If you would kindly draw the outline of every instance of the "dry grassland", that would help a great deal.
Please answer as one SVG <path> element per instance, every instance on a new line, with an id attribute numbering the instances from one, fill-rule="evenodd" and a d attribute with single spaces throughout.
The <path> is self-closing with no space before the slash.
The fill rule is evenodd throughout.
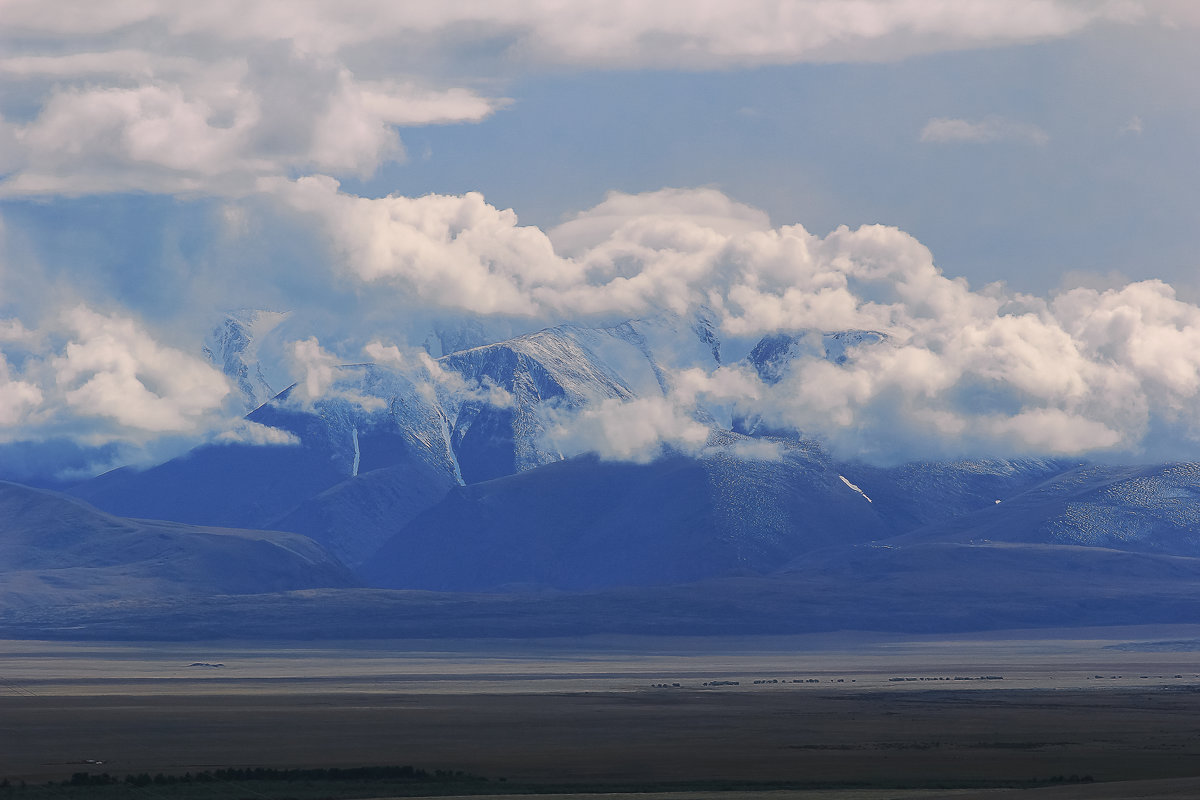
<path id="1" fill-rule="evenodd" d="M 1200 666 L 1194 652 L 1128 652 L 1106 647 L 1132 638 L 1181 638 L 1197 634 L 1187 631 L 1095 631 L 1060 639 L 1014 633 L 1009 638 L 912 641 L 895 638 L 809 637 L 768 640 L 374 643 L 246 645 L 225 643 L 153 645 L 4 642 L 0 653 L 0 777 L 38 781 L 64 778 L 77 771 L 184 773 L 232 766 L 315 767 L 402 764 L 467 772 L 516 784 L 575 784 L 619 790 L 715 781 L 842 787 L 836 792 L 752 793 L 758 798 L 998 797 L 1013 794 L 971 789 L 997 783 L 1091 776 L 1097 784 L 1053 786 L 1020 794 L 1044 798 L 1200 797 Z M 706 792 L 660 795 L 664 799 L 705 796 Z M 722 792 L 721 800 L 737 800 L 743 793 Z M 1004 680 L 952 680 L 988 676 Z M 716 680 L 739 685 L 703 686 Z"/>

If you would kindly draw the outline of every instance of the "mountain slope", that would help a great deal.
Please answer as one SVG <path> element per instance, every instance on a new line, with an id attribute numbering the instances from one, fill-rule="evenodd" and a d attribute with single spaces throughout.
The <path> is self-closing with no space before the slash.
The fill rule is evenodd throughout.
<path id="1" fill-rule="evenodd" d="M 209 361 L 231 379 L 241 394 L 246 412 L 250 412 L 269 400 L 276 394 L 264 373 L 264 368 L 259 357 L 259 349 L 263 339 L 289 316 L 285 313 L 257 310 L 243 310 L 229 313 L 213 330 L 203 343 L 202 352 Z"/>
<path id="2" fill-rule="evenodd" d="M 480 591 L 518 585 L 579 591 L 621 585 L 666 585 L 725 575 L 767 573 L 797 554 L 834 544 L 871 540 L 888 532 L 873 504 L 851 488 L 822 460 L 803 450 L 790 450 L 778 461 L 745 461 L 718 450 L 699 459 L 671 455 L 649 464 L 611 463 L 584 456 L 511 476 L 453 490 L 442 502 L 415 518 L 384 545 L 361 571 L 372 584 L 385 587 Z"/>
<path id="3" fill-rule="evenodd" d="M 901 543 L 928 541 L 976 542 L 983 541 L 1092 546 L 1143 553 L 1200 557 L 1200 463 L 1143 466 L 1082 465 L 1053 476 L 1012 497 L 959 518 L 924 527 L 897 541 Z"/>
<path id="4" fill-rule="evenodd" d="M 1028 545 L 975 546 L 936 544 L 911 548 L 897 558 L 885 548 L 861 546 L 845 561 L 811 558 L 789 573 L 763 577 L 737 577 L 671 586 L 617 588 L 581 593 L 517 592 L 494 594 L 367 589 L 298 591 L 255 596 L 134 601 L 58 609 L 27 609 L 0 613 L 0 636 L 11 638 L 114 639 L 309 638 L 334 639 L 421 637 L 529 638 L 605 634 L 677 636 L 780 634 L 839 631 L 875 631 L 925 634 L 993 630 L 1193 623 L 1200 614 L 1200 559 L 1131 553 L 1095 547 Z"/>
<path id="5" fill-rule="evenodd" d="M 248 415 L 247 420 L 292 435 L 293 444 L 253 444 L 234 441 L 203 445 L 178 458 L 143 471 L 123 469 L 77 485 L 70 492 L 114 514 L 213 525 L 252 528 L 270 527 L 319 495 L 358 474 L 403 464 L 415 481 L 428 488 L 427 505 L 437 501 L 457 478 L 439 409 L 431 404 L 411 381 L 369 364 L 342 368 L 329 396 L 306 407 L 292 398 L 290 389 Z"/>
<path id="6" fill-rule="evenodd" d="M 355 582 L 345 568 L 311 540 L 291 533 L 200 527 L 174 523 L 126 519 L 105 514 L 74 498 L 0 481 L 0 604 L 7 608 L 44 604 L 91 602 L 99 600 L 281 591 L 300 588 L 349 586 Z"/>

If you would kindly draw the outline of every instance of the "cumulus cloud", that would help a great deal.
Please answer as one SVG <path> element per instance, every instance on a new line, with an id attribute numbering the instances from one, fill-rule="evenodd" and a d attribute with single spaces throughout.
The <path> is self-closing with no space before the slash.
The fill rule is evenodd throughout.
<path id="1" fill-rule="evenodd" d="M 227 426 L 230 413 L 225 404 L 232 391 L 224 375 L 199 358 L 158 342 L 149 331 L 130 317 L 98 312 L 83 305 L 52 313 L 40 324 L 31 328 L 15 318 L 0 322 L 0 441 L 29 440 L 68 436 L 93 445 L 122 441 L 138 446 L 163 437 L 198 436 Z"/>
<path id="2" fill-rule="evenodd" d="M 762 64 L 896 59 L 917 53 L 1065 37 L 1100 22 L 1190 24 L 1186 3 L 962 0 L 766 0 L 741 4 L 504 2 L 436 4 L 366 0 L 183 4 L 154 0 L 114 3 L 2 0 L 0 42 L 23 41 L 0 59 L 0 85 L 17 90 L 0 107 L 0 195 L 69 195 L 126 191 L 235 196 L 250 194 L 300 217 L 329 242 L 340 286 L 403 312 L 427 308 L 523 319 L 528 327 L 569 317 L 625 318 L 706 309 L 723 337 L 750 338 L 776 332 L 878 330 L 887 339 L 857 346 L 844 364 L 831 363 L 817 350 L 799 352 L 778 381 L 766 381 L 746 364 L 672 373 L 666 397 L 598 403 L 551 427 L 563 452 L 597 449 L 612 457 L 644 460 L 668 446 L 690 453 L 703 446 L 696 408 L 722 419 L 736 409 L 823 438 L 841 453 L 884 459 L 906 454 L 1143 452 L 1163 442 L 1194 443 L 1200 438 L 1196 308 L 1155 281 L 1034 299 L 993 286 L 979 290 L 943 274 L 921 242 L 886 225 L 838 229 L 821 238 L 796 225 L 773 226 L 766 215 L 711 188 L 616 194 L 549 231 L 521 224 L 513 211 L 492 206 L 479 194 L 362 198 L 341 190 L 337 177 L 369 175 L 383 163 L 404 158 L 404 127 L 480 121 L 504 106 L 503 77 L 556 66 L 710 68 Z M 245 426 L 229 428 L 228 381 L 205 363 L 160 342 L 132 318 L 80 308 L 41 326 L 0 319 L 0 436 L 78 421 L 98 441 L 223 432 L 240 441 L 271 443 L 278 434 Z M 998 117 L 972 119 L 931 119 L 919 136 L 927 142 L 1047 144 L 1049 135 L 1036 125 Z M 496 387 L 467 385 L 421 353 L 377 340 L 366 346 L 370 359 L 422 377 L 436 392 L 501 405 L 511 401 Z M 337 394 L 342 362 L 314 337 L 293 343 L 289 356 L 301 405 Z M 234 199 L 223 208 L 229 234 L 255 238 L 246 210 Z M 463 52 L 474 54 L 462 71 L 450 65 Z M 348 394 L 345 399 L 368 406 L 382 401 Z"/>
<path id="3" fill-rule="evenodd" d="M 508 102 L 500 95 L 480 92 L 504 74 L 569 65 L 625 69 L 636 67 L 708 69 L 767 64 L 889 60 L 915 54 L 1063 37 L 1102 21 L 1133 22 L 1154 17 L 1135 1 L 1026 0 L 1016 6 L 984 0 L 933 3 L 917 0 L 760 0 L 736 4 L 585 2 L 418 3 L 371 0 L 244 3 L 216 0 L 199 5 L 155 0 L 103 4 L 69 0 L 49 6 L 38 0 L 4 0 L 1 40 L 21 43 L 0 60 L 0 83 L 19 90 L 12 113 L 0 106 L 0 152 L 6 153 L 0 195 L 70 195 L 133 191 L 235 195 L 254 190 L 257 178 L 300 174 L 369 175 L 383 162 L 404 158 L 397 127 L 480 121 Z M 995 136 L 994 126 L 976 122 L 974 136 Z"/>
<path id="4" fill-rule="evenodd" d="M 725 234 L 767 230 L 771 227 L 767 215 L 762 211 L 735 201 L 716 189 L 664 189 L 659 191 L 637 194 L 610 192 L 603 202 L 590 209 L 580 212 L 548 232 L 557 252 L 569 255 L 583 253 L 612 238 L 622 229 L 667 221 L 699 226 Z"/>
<path id="5" fill-rule="evenodd" d="M 83 306 L 67 312 L 65 322 L 70 335 L 63 352 L 49 361 L 56 384 L 66 405 L 74 415 L 107 419 L 128 430 L 157 434 L 170 433 L 192 433 L 202 428 L 211 416 L 222 407 L 231 390 L 224 376 L 202 360 L 159 344 L 130 319 L 100 314 Z"/>
<path id="6" fill-rule="evenodd" d="M 34 384 L 14 377 L 7 360 L 0 352 L 0 430 L 15 428 L 26 423 L 31 415 L 41 406 L 43 399 L 42 391 Z"/>
<path id="7" fill-rule="evenodd" d="M 750 342 L 766 334 L 794 336 L 787 362 L 766 372 L 747 362 L 665 364 L 651 395 L 625 402 L 611 399 L 553 413 L 546 427 L 549 447 L 565 454 L 596 450 L 607 457 L 644 461 L 669 448 L 688 453 L 704 452 L 710 420 L 728 428 L 735 418 L 757 418 L 769 429 L 792 429 L 825 442 L 838 455 L 882 461 L 964 455 L 1110 455 L 1114 457 L 1179 457 L 1200 442 L 1200 309 L 1160 281 L 1145 281 L 1109 288 L 1074 288 L 1043 298 L 1011 292 L 999 284 L 978 288 L 942 273 L 923 244 L 896 228 L 873 225 L 815 236 L 796 224 L 771 228 L 765 217 L 709 189 L 610 196 L 598 209 L 575 218 L 596 223 L 572 239 L 572 255 L 556 251 L 554 233 L 518 224 L 515 214 L 490 206 L 478 195 L 366 199 L 344 194 L 325 179 L 303 179 L 274 186 L 277 197 L 325 227 L 343 261 L 342 280 L 403 306 L 458 308 L 478 314 L 529 314 L 529 325 L 597 313 L 627 318 L 673 312 L 710 318 L 719 337 Z M 0 375 L 6 437 L 68 417 L 89 421 L 108 439 L 228 431 L 228 380 L 202 361 L 157 342 L 135 320 L 79 308 L 62 315 L 54 325 L 28 326 L 13 318 L 0 323 L 6 358 Z M 512 398 L 495 386 L 467 383 L 419 349 L 374 338 L 363 349 L 368 359 L 426 388 L 430 402 L 509 404 Z M 384 401 L 346 391 L 344 359 L 312 336 L 289 345 L 294 401 L 304 405 L 339 395 L 370 410 Z M 876 331 L 883 335 L 852 337 L 842 359 L 832 359 L 811 332 Z M 270 444 L 264 431 L 239 430 L 228 435 Z"/>
<path id="8" fill-rule="evenodd" d="M 134 79 L 121 74 L 106 85 L 88 71 L 77 84 L 56 81 L 48 86 L 37 115 L 24 123 L 9 122 L 7 136 L 12 140 L 10 175 L 0 183 L 0 195 L 84 194 L 123 191 L 144 191 L 164 193 L 243 194 L 255 190 L 256 178 L 304 171 L 368 175 L 384 162 L 404 156 L 396 126 L 482 120 L 499 104 L 461 88 L 438 90 L 412 82 L 357 80 L 349 71 L 315 63 L 280 64 L 267 71 L 257 59 L 226 59 L 210 63 L 177 60 L 158 63 L 150 58 Z"/>
<path id="9" fill-rule="evenodd" d="M 703 305 L 712 309 L 726 332 L 741 336 L 783 329 L 879 328 L 890 323 L 900 307 L 879 302 L 899 295 L 920 308 L 936 308 L 959 301 L 946 287 L 927 249 L 906 233 L 883 226 L 866 226 L 854 231 L 841 227 L 822 240 L 798 225 L 768 229 L 765 217 L 710 190 L 666 190 L 638 195 L 611 194 L 594 217 L 587 211 L 574 221 L 598 222 L 583 235 L 568 237 L 577 252 L 572 257 L 556 252 L 551 236 L 536 227 L 518 225 L 516 213 L 488 205 L 481 195 L 365 198 L 343 193 L 332 179 L 314 177 L 272 182 L 270 189 L 291 209 L 309 217 L 325 230 L 344 275 L 356 281 L 395 289 L 397 300 L 486 314 L 556 318 L 595 315 L 637 316 L 665 309 L 682 314 Z M 702 208 L 701 214 L 683 213 L 685 208 Z M 621 216 L 608 213 L 612 208 L 625 209 Z"/>
<path id="10" fill-rule="evenodd" d="M 513 403 L 513 397 L 508 391 L 487 379 L 477 382 L 468 381 L 458 373 L 447 370 L 423 349 L 412 347 L 402 347 L 376 340 L 365 345 L 364 351 L 373 363 L 398 372 L 411 378 L 417 385 L 418 391 L 427 390 L 426 398 L 429 402 L 454 407 L 468 402 L 481 403 L 499 408 L 510 407 Z"/>
<path id="11" fill-rule="evenodd" d="M 672 373 L 667 398 L 603 402 L 551 425 L 554 443 L 565 452 L 594 449 L 614 457 L 645 459 L 664 443 L 686 451 L 702 446 L 694 410 L 702 407 L 714 418 L 729 419 L 733 410 L 823 439 L 841 455 L 893 461 L 907 456 L 1143 454 L 1200 437 L 1200 307 L 1180 300 L 1164 282 L 1146 281 L 1106 290 L 1079 288 L 1044 298 L 1012 293 L 997 284 L 978 290 L 942 273 L 923 244 L 896 228 L 875 225 L 814 236 L 799 226 L 765 227 L 764 219 L 707 190 L 609 197 L 594 216 L 586 211 L 577 220 L 604 220 L 572 240 L 573 255 L 560 254 L 541 230 L 518 225 L 514 214 L 490 207 L 479 196 L 364 199 L 340 195 L 333 184 L 301 182 L 280 187 L 284 196 L 328 220 L 351 277 L 430 302 L 480 313 L 525 313 L 544 319 L 602 313 L 628 317 L 662 312 L 710 314 L 723 337 L 757 337 L 768 333 L 852 330 L 879 331 L 848 349 L 844 364 L 829 360 L 821 347 L 798 347 L 782 373 L 768 380 L 745 364 Z"/>
<path id="12" fill-rule="evenodd" d="M 539 284 L 564 284 L 579 277 L 579 270 L 558 259 L 548 238 L 539 229 L 518 226 L 515 212 L 493 208 L 477 192 L 459 196 L 429 195 L 417 198 L 393 196 L 373 200 L 339 192 L 337 182 L 325 177 L 310 177 L 292 181 L 273 181 L 263 186 L 283 199 L 290 208 L 315 218 L 325 228 L 338 260 L 349 275 L 367 282 L 396 283 L 421 301 L 484 313 L 535 314 L 539 308 L 528 291 Z"/>
<path id="13" fill-rule="evenodd" d="M 376 396 L 363 393 L 350 381 L 342 379 L 351 373 L 346 370 L 363 364 L 350 364 L 324 348 L 315 336 L 302 340 L 290 342 L 286 347 L 288 365 L 296 381 L 287 398 L 288 402 L 304 410 L 311 410 L 318 401 L 339 400 L 369 411 L 377 410 L 386 406 L 386 400 Z"/>
<path id="14" fill-rule="evenodd" d="M 544 439 L 548 448 L 569 457 L 582 453 L 595 453 L 606 459 L 647 463 L 661 455 L 665 447 L 693 455 L 703 450 L 709 438 L 709 427 L 697 421 L 670 399 L 659 397 L 647 397 L 624 401 L 616 398 L 606 398 L 581 409 L 566 412 L 550 413 Z"/>
<path id="15" fill-rule="evenodd" d="M 296 446 L 302 443 L 299 437 L 288 431 L 244 419 L 238 421 L 234 426 L 218 434 L 214 440 L 218 444 L 240 444 L 282 446 Z"/>
<path id="16" fill-rule="evenodd" d="M 956 118 L 936 118 L 929 120 L 922 130 L 920 136 L 920 141 L 930 143 L 979 143 L 1012 142 L 1040 146 L 1046 145 L 1049 141 L 1049 136 L 1043 129 L 1031 123 L 1016 121 L 997 116 L 990 116 L 974 122 Z"/>

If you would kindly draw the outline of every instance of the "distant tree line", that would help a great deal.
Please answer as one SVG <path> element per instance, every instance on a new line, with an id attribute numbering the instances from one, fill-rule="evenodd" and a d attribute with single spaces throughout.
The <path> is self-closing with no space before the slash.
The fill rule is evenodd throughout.
<path id="1" fill-rule="evenodd" d="M 368 781 L 372 780 L 401 781 L 484 781 L 488 779 L 469 775 L 461 771 L 429 770 L 407 766 L 375 766 L 340 768 L 277 769 L 273 768 L 227 768 L 180 775 L 159 773 L 152 776 L 148 772 L 126 775 L 123 780 L 106 773 L 75 772 L 69 780 L 61 781 L 64 786 L 103 786 L 123 783 L 137 787 L 191 783 L 262 781 Z M 5 781 L 2 789 L 9 784 Z"/>

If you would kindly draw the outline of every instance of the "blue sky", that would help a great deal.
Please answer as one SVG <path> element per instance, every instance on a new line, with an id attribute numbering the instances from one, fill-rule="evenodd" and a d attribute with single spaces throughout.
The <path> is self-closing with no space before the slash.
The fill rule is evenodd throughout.
<path id="1" fill-rule="evenodd" d="M 1013 420 L 964 418 L 995 427 L 965 451 L 1022 433 L 1018 450 L 1149 452 L 1151 436 L 1192 440 L 1200 389 L 1195 364 L 1177 355 L 1199 334 L 1196 230 L 1200 229 L 1200 100 L 1195 91 L 1200 11 L 1185 1 L 797 0 L 704 6 L 526 2 L 438 6 L 384 2 L 211 3 L 197 9 L 119 0 L 52 11 L 32 0 L 5 0 L 0 5 L 0 361 L 0 440 L 14 442 L 54 439 L 104 446 L 201 440 L 229 424 L 231 403 L 197 350 L 223 311 L 246 307 L 293 311 L 294 338 L 313 337 L 346 360 L 374 337 L 414 346 L 437 316 L 476 315 L 498 330 L 526 330 L 565 319 L 613 319 L 714 304 L 730 338 L 801 328 L 878 327 L 935 361 L 957 346 L 948 332 L 975 324 L 996 347 L 994 369 L 937 364 L 954 375 L 926 408 L 901 379 L 862 398 L 809 398 L 778 413 L 808 426 L 832 408 L 856 407 L 855 430 L 876 430 L 866 419 L 899 391 L 915 415 L 956 412 L 954 399 L 986 391 L 1017 398 Z M 811 235 L 812 271 L 794 285 L 772 271 L 773 244 L 736 238 L 799 224 Z M 724 239 L 691 252 L 705 269 L 670 274 L 665 242 L 699 229 Z M 1048 341 L 1068 341 L 1079 385 L 1028 378 L 1056 368 L 1028 360 Z M 981 316 L 955 321 L 914 294 L 946 290 Z M 842 257 L 919 265 L 884 277 L 838 266 Z M 559 225 L 577 218 L 588 247 L 566 254 Z M 866 225 L 895 227 L 902 235 L 823 236 Z M 837 311 L 812 299 L 835 284 L 848 294 Z M 1005 353 L 1012 319 L 1023 313 L 1031 325 Z M 731 252 L 756 264 L 739 277 L 722 265 Z M 633 258 L 642 272 L 631 290 L 619 262 Z M 1096 399 L 1119 386 L 1132 394 L 1112 407 Z M 1047 437 L 1055 424 L 1078 437 Z M 940 273 L 919 278 L 929 257 Z"/>
<path id="2" fill-rule="evenodd" d="M 897 63 L 794 65 L 715 71 L 586 71 L 518 79 L 505 88 L 515 102 L 482 125 L 432 128 L 406 133 L 410 162 L 384 166 L 374 178 L 352 186 L 367 194 L 482 191 L 494 204 L 514 208 L 529 225 L 552 226 L 574 211 L 593 206 L 611 189 L 634 193 L 670 186 L 716 186 L 740 201 L 766 210 L 775 224 L 799 222 L 816 232 L 874 222 L 899 226 L 928 245 L 946 270 L 982 283 L 1002 279 L 1025 291 L 1049 292 L 1081 272 L 1162 278 L 1195 291 L 1194 228 L 1200 220 L 1200 161 L 1192 155 L 1200 129 L 1200 101 L 1177 70 L 1191 61 L 1197 37 L 1190 31 L 1149 32 L 1095 31 L 1067 40 L 914 57 Z M 925 124 L 937 117 L 983 120 L 991 115 L 1020 122 L 1045 131 L 1044 145 L 1018 140 L 935 144 L 919 140 Z"/>

